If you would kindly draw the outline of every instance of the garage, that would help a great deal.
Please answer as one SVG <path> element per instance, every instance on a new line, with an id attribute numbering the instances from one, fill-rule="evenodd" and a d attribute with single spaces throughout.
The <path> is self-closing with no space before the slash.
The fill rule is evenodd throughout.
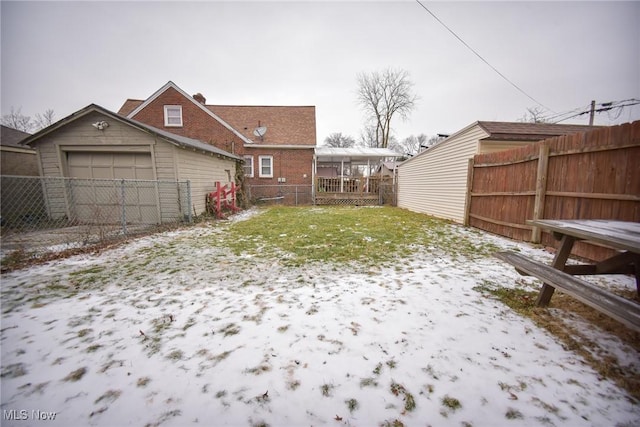
<path id="1" fill-rule="evenodd" d="M 159 223 L 157 186 L 152 181 L 154 177 L 151 154 L 147 153 L 89 152 L 66 152 L 68 176 L 77 179 L 68 191 L 74 207 L 74 217 L 81 222 L 107 223 L 120 222 L 124 218 L 127 223 Z M 135 186 L 128 182 L 115 180 L 146 180 L 151 182 L 147 183 L 137 182 Z"/>
<path id="2" fill-rule="evenodd" d="M 44 196 L 48 218 L 55 221 L 64 220 L 77 224 L 116 224 L 124 227 L 128 224 L 156 224 L 187 220 L 206 211 L 206 195 L 214 189 L 217 181 L 226 186 L 235 177 L 237 165 L 243 158 L 200 141 L 167 132 L 121 116 L 96 105 L 92 104 L 27 138 L 24 142 L 36 149 L 40 171 L 43 177 L 52 178 L 44 187 Z"/>

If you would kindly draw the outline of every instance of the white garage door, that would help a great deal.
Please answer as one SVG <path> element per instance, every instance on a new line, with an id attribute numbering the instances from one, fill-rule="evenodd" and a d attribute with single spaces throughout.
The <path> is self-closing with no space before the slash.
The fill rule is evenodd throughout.
<path id="1" fill-rule="evenodd" d="M 114 180 L 153 180 L 153 167 L 150 153 L 96 153 L 68 152 L 67 156 L 68 176 L 81 179 L 73 182 L 71 194 L 72 199 L 71 204 L 77 220 L 82 222 L 103 223 L 120 223 L 125 218 L 127 223 L 159 223 L 157 200 L 157 189 L 155 183 L 110 181 Z"/>

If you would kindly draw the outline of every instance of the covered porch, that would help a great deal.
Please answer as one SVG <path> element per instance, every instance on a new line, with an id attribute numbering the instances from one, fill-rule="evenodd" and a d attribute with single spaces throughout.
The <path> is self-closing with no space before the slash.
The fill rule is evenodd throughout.
<path id="1" fill-rule="evenodd" d="M 315 205 L 378 205 L 383 204 L 385 191 L 392 191 L 395 187 L 395 173 L 389 173 L 389 169 L 381 167 L 383 163 L 395 163 L 396 159 L 402 157 L 402 155 L 386 148 L 367 148 L 361 147 L 349 148 L 317 147 L 314 159 L 314 178 L 313 197 Z"/>

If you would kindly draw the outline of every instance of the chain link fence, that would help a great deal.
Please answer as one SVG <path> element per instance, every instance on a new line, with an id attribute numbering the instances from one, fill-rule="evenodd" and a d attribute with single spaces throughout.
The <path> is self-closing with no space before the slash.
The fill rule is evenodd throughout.
<path id="1" fill-rule="evenodd" d="M 379 191 L 381 203 L 384 205 L 397 206 L 397 182 L 395 182 L 391 179 L 386 179 L 381 181 L 379 185 Z"/>
<path id="2" fill-rule="evenodd" d="M 250 185 L 249 188 L 250 199 L 253 204 L 280 204 L 293 206 L 306 205 L 313 205 L 312 188 L 310 184 L 304 185 L 280 184 L 278 185 Z"/>
<path id="3" fill-rule="evenodd" d="M 290 185 L 280 184 L 278 185 L 249 185 L 249 196 L 252 204 L 263 205 L 279 204 L 292 206 L 307 205 L 311 205 L 314 203 L 312 191 L 312 185 Z M 389 177 L 382 180 L 377 179 L 372 185 L 374 193 L 379 195 L 379 203 L 385 205 L 397 206 L 396 187 L 396 183 Z"/>
<path id="4" fill-rule="evenodd" d="M 0 205 L 1 241 L 3 250 L 45 247 L 55 250 L 61 247 L 75 247 L 99 243 L 114 238 L 139 233 L 159 226 L 192 221 L 191 204 L 191 190 L 189 181 L 160 181 L 113 179 L 86 179 L 43 177 L 0 176 Z"/>

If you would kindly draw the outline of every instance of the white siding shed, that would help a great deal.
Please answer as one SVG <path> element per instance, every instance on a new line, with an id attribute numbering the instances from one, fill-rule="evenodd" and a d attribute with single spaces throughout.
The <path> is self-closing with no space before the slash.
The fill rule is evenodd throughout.
<path id="1" fill-rule="evenodd" d="M 477 126 L 471 125 L 441 142 L 398 166 L 398 186 L 397 203 L 399 207 L 413 211 L 428 214 L 462 223 L 464 219 L 464 202 L 466 194 L 468 159 L 472 158 L 478 151 L 478 140 L 489 135 Z"/>
<path id="2" fill-rule="evenodd" d="M 502 151 L 556 136 L 591 130 L 595 127 L 579 125 L 569 125 L 538 123 L 522 123 L 478 121 L 464 128 L 398 166 L 397 205 L 402 208 L 439 217 L 461 223 L 464 221 L 469 159 L 475 155 L 487 152 Z"/>

